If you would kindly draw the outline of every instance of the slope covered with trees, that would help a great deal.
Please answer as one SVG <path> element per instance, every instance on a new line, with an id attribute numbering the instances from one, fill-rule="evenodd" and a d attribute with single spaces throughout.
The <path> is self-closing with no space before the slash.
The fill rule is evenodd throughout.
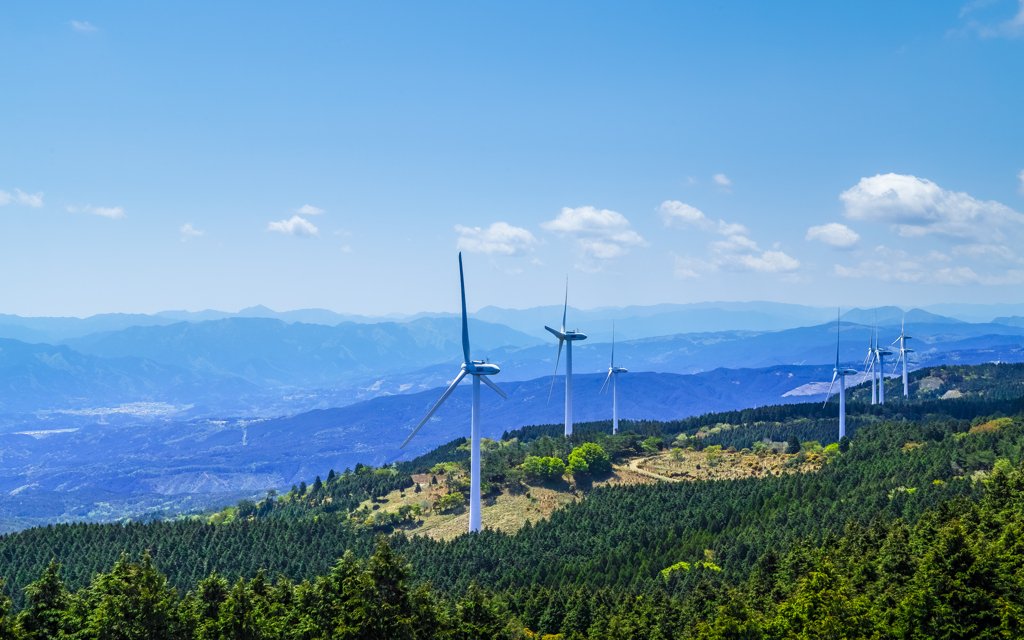
<path id="1" fill-rule="evenodd" d="M 702 637 L 823 637 L 822 629 L 838 629 L 838 637 L 1016 637 L 1021 611 L 1023 482 L 1018 471 L 1024 439 L 1020 387 L 1024 366 L 994 366 L 924 371 L 917 377 L 943 381 L 920 397 L 876 407 L 851 404 L 859 421 L 853 438 L 817 472 L 735 480 L 604 487 L 514 535 L 491 530 L 442 542 L 415 535 L 415 526 L 395 531 L 379 554 L 400 553 L 412 566 L 401 604 L 382 605 L 371 566 L 375 535 L 393 528 L 368 526 L 363 518 L 348 515 L 354 501 L 413 486 L 411 474 L 442 463 L 460 464 L 467 454 L 458 441 L 421 459 L 382 469 L 358 468 L 289 492 L 291 497 L 238 505 L 231 522 L 216 524 L 197 520 L 121 525 L 59 525 L 0 537 L 0 573 L 15 610 L 31 611 L 37 591 L 57 592 L 51 558 L 62 565 L 59 575 L 71 593 L 58 616 L 80 637 L 105 637 L 85 611 L 98 611 L 109 586 L 144 579 L 166 591 L 164 621 L 176 620 L 178 637 L 244 637 L 223 631 L 246 625 L 231 617 L 244 610 L 272 626 L 246 637 L 368 637 L 377 632 L 352 630 L 327 636 L 322 625 L 355 625 L 350 611 L 418 611 L 436 627 L 402 626 L 409 637 L 443 637 L 475 628 L 465 613 L 473 608 L 489 621 L 471 633 L 525 634 L 523 629 L 583 638 Z M 823 419 L 820 403 L 711 415 L 672 424 L 632 424 L 635 432 L 612 437 L 596 425 L 567 439 L 552 437 L 547 426 L 522 429 L 494 445 L 486 468 L 491 483 L 506 482 L 522 471 L 527 456 L 578 460 L 589 441 L 614 457 L 649 446 L 651 437 L 698 449 L 731 442 L 751 448 L 762 433 L 771 442 L 813 439 Z M 365 588 L 357 598 L 328 580 L 339 571 Z M 332 611 L 317 622 L 301 622 L 305 606 Z M 961 397 L 944 400 L 943 384 L 954 385 Z M 204 601 L 204 623 L 195 622 L 196 600 Z M 316 601 L 316 588 L 340 601 Z M 42 576 L 48 588 L 25 587 Z M 29 629 L 9 616 L 8 627 Z"/>

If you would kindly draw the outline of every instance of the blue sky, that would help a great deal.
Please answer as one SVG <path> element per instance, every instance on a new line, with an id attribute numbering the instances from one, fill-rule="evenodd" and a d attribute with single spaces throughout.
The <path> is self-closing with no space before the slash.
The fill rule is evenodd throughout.
<path id="1" fill-rule="evenodd" d="M 279 310 L 312 307 L 367 314 L 457 309 L 457 249 L 465 250 L 469 307 L 557 304 L 568 273 L 571 304 L 581 307 L 715 300 L 767 300 L 822 305 L 922 305 L 938 302 L 1020 302 L 1024 280 L 1024 0 L 931 1 L 895 3 L 365 3 L 357 4 L 9 3 L 0 10 L 0 115 L 0 270 L 0 313 L 60 315 L 214 308 L 231 311 L 260 303 Z"/>

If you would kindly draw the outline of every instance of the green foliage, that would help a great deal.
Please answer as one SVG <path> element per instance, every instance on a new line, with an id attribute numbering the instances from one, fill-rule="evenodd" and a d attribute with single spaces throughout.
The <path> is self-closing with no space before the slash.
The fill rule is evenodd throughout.
<path id="1" fill-rule="evenodd" d="M 601 473 L 608 472 L 611 468 L 611 463 L 608 454 L 597 444 L 588 442 L 583 444 L 572 451 L 569 456 L 569 463 L 567 467 L 571 473 L 576 474 Z"/>
<path id="2" fill-rule="evenodd" d="M 549 457 L 527 456 L 522 464 L 522 468 L 527 478 L 531 479 L 554 480 L 562 477 L 566 469 L 566 465 L 560 458 L 554 457 Z"/>
<path id="3" fill-rule="evenodd" d="M 437 500 L 434 507 L 437 512 L 441 513 L 463 506 L 465 503 L 465 498 L 462 492 L 454 491 L 443 496 Z"/>
<path id="4" fill-rule="evenodd" d="M 641 447 L 642 445 L 643 450 L 650 453 L 654 453 L 660 450 L 662 442 L 662 439 L 654 436 L 650 436 L 643 441 Z"/>
<path id="5" fill-rule="evenodd" d="M 801 445 L 799 440 L 796 435 L 791 435 L 787 442 L 786 454 L 798 454 L 801 450 Z"/>

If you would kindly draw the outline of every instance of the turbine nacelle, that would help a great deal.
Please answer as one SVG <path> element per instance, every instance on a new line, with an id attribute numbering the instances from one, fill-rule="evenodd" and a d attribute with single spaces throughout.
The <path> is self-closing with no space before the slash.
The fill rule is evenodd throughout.
<path id="1" fill-rule="evenodd" d="M 845 368 L 835 368 L 833 373 L 837 376 L 845 376 L 858 374 L 859 372 L 853 369 Z"/>
<path id="2" fill-rule="evenodd" d="M 560 331 L 547 326 L 544 328 L 551 333 L 561 341 L 567 340 L 570 341 L 579 341 L 587 339 L 587 335 L 574 330 Z"/>
<path id="3" fill-rule="evenodd" d="M 466 374 L 475 375 L 493 375 L 499 373 L 500 369 L 498 365 L 489 363 L 484 361 L 473 361 L 468 363 L 463 363 L 462 369 Z"/>

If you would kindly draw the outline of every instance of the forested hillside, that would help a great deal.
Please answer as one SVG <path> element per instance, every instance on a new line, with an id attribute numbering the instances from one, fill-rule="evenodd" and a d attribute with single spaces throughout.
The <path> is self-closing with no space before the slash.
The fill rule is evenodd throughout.
<path id="1" fill-rule="evenodd" d="M 418 460 L 382 469 L 361 468 L 328 474 L 282 497 L 237 506 L 232 521 L 215 524 L 202 520 L 121 525 L 59 525 L 0 537 L 0 572 L 15 609 L 26 611 L 15 625 L 32 633 L 40 598 L 53 598 L 67 631 L 100 638 L 114 616 L 146 607 L 126 604 L 133 598 L 158 598 L 160 615 L 139 624 L 163 625 L 159 634 L 115 637 L 242 637 L 230 629 L 251 628 L 250 637 L 326 637 L 324 629 L 350 625 L 347 637 L 374 637 L 387 625 L 397 637 L 526 637 L 523 630 L 585 638 L 710 637 L 1019 637 L 1022 610 L 1022 502 L 1024 483 L 1019 472 L 1024 435 L 1021 400 L 1024 365 L 940 368 L 915 374 L 915 397 L 874 407 L 857 401 L 862 389 L 851 390 L 852 439 L 835 446 L 819 471 L 734 480 L 644 484 L 598 488 L 544 520 L 511 534 L 490 530 L 444 542 L 416 535 L 415 518 L 382 526 L 356 508 L 373 496 L 414 487 L 411 474 L 448 463 L 461 464 L 466 455 L 459 440 Z M 634 431 L 614 438 L 596 423 L 564 440 L 545 425 L 508 433 L 487 458 L 484 479 L 493 485 L 529 480 L 519 476 L 527 456 L 571 459 L 589 441 L 615 458 L 659 444 L 697 452 L 719 446 L 754 449 L 765 440 L 827 445 L 835 441 L 833 404 L 795 405 L 709 415 L 678 422 L 621 425 Z M 62 565 L 58 575 L 76 595 L 60 595 L 55 568 L 43 576 L 52 558 Z M 389 543 L 370 559 L 376 536 L 390 532 Z M 407 578 L 390 549 L 408 559 L 412 572 Z M 24 587 L 42 575 L 47 586 Z M 354 555 L 335 566 L 347 550 Z"/>

